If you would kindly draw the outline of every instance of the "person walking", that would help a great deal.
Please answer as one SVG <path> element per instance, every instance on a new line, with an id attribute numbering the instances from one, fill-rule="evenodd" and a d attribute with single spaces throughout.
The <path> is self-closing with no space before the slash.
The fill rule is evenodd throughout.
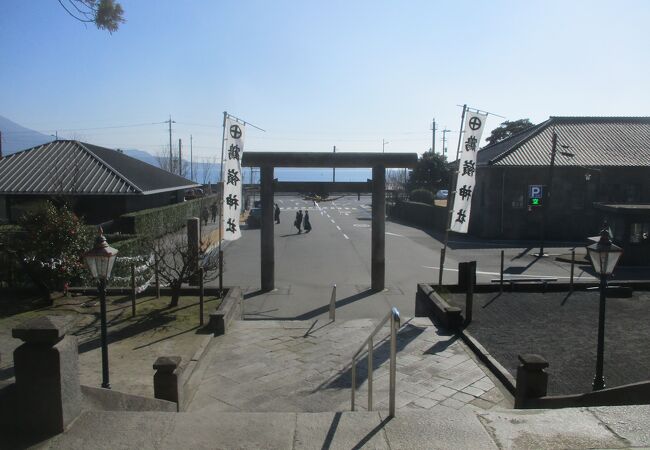
<path id="1" fill-rule="evenodd" d="M 218 207 L 216 202 L 213 202 L 210 208 L 212 221 L 213 223 L 216 222 L 217 217 Z"/>
<path id="2" fill-rule="evenodd" d="M 301 227 L 303 218 L 302 211 L 303 210 L 299 210 L 296 214 L 296 219 L 295 217 L 294 225 L 298 230 L 298 234 L 300 234 L 302 232 Z"/>
<path id="3" fill-rule="evenodd" d="M 276 224 L 280 224 L 280 209 L 277 203 L 275 203 L 274 218 Z"/>
<path id="4" fill-rule="evenodd" d="M 310 222 L 308 211 L 305 211 L 303 222 L 304 226 L 305 232 L 308 233 L 310 232 L 312 228 Z"/>
<path id="5" fill-rule="evenodd" d="M 207 207 L 205 205 L 202 209 L 201 213 L 201 217 L 203 220 L 204 226 L 207 226 L 208 221 L 209 217 L 209 212 Z"/>

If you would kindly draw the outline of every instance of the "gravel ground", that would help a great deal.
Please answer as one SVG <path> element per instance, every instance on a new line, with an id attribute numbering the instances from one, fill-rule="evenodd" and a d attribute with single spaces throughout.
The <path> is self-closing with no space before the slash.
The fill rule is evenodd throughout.
<path id="1" fill-rule="evenodd" d="M 553 395 L 589 392 L 595 371 L 597 338 L 599 293 L 595 291 L 574 292 L 570 297 L 565 293 L 530 293 L 512 292 L 475 294 L 473 320 L 468 329 L 497 360 L 515 377 L 519 353 L 538 353 L 550 362 L 548 394 Z M 607 388 L 650 379 L 650 292 L 635 292 L 631 298 L 607 298 L 605 333 L 604 372 Z M 465 294 L 448 295 L 449 302 L 464 308 Z"/>

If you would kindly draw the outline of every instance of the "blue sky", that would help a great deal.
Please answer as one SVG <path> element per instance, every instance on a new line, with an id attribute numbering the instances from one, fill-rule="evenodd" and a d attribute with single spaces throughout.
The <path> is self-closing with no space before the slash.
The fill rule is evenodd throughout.
<path id="1" fill-rule="evenodd" d="M 166 124 L 98 129 L 93 128 L 163 122 L 171 114 L 174 120 L 174 141 L 193 136 L 195 156 L 209 157 L 220 153 L 221 119 L 224 109 L 268 130 L 264 133 L 248 128 L 246 150 L 269 151 L 330 151 L 335 144 L 338 151 L 381 151 L 382 139 L 389 141 L 385 151 L 421 153 L 431 147 L 430 121 L 435 116 L 438 126 L 458 130 L 462 103 L 493 112 L 512 120 L 526 117 L 537 123 L 553 115 L 650 115 L 648 44 L 650 40 L 650 1 L 391 1 L 219 1 L 121 0 L 127 21 L 114 35 L 74 21 L 54 0 L 3 0 L 0 18 L 0 115 L 31 128 L 110 147 L 139 148 L 156 154 L 168 141 Z M 496 127 L 503 119 L 490 116 L 487 130 Z M 455 152 L 457 133 L 450 133 L 449 149 Z"/>

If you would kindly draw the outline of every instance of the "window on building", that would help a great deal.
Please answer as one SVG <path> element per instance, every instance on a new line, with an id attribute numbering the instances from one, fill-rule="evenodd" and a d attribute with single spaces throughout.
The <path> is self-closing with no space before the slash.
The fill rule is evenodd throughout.
<path id="1" fill-rule="evenodd" d="M 650 222 L 646 222 L 644 223 L 632 223 L 630 233 L 630 243 L 650 243 Z"/>
<path id="2" fill-rule="evenodd" d="M 518 209 L 523 208 L 524 204 L 524 196 L 522 188 L 517 190 L 514 190 L 509 193 L 510 194 L 510 198 L 508 203 L 512 209 Z"/>

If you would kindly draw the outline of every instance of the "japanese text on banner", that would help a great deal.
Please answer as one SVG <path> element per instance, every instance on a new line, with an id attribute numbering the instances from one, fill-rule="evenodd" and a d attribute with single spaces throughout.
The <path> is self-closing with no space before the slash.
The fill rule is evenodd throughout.
<path id="1" fill-rule="evenodd" d="M 470 217 L 472 199 L 475 192 L 476 182 L 475 184 L 477 154 L 485 123 L 488 114 L 468 113 L 464 127 L 463 139 L 461 143 L 456 190 L 453 200 L 453 205 L 450 230 L 459 233 L 467 233 Z"/>
<path id="2" fill-rule="evenodd" d="M 223 198 L 222 204 L 223 218 L 222 229 L 224 234 L 223 240 L 235 240 L 241 238 L 240 224 L 239 224 L 242 202 L 242 188 L 243 178 L 241 170 L 241 158 L 244 146 L 244 125 L 237 122 L 228 116 L 225 122 L 224 152 L 222 164 Z"/>

